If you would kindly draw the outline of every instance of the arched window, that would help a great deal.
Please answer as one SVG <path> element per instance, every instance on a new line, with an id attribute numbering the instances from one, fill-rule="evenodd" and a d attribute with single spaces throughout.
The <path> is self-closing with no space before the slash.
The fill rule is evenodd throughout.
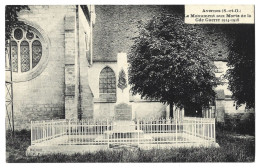
<path id="1" fill-rule="evenodd" d="M 18 72 L 18 49 L 17 42 L 13 41 L 11 43 L 11 53 L 12 59 L 11 57 L 12 61 L 12 71 L 14 72 Z"/>
<path id="2" fill-rule="evenodd" d="M 27 72 L 31 70 L 38 64 L 41 59 L 42 55 L 42 46 L 41 41 L 39 37 L 36 33 L 31 30 L 27 29 L 27 30 L 20 28 L 16 28 L 12 33 L 11 49 L 12 63 L 12 71 L 15 72 L 20 73 Z"/>
<path id="3" fill-rule="evenodd" d="M 26 71 L 30 70 L 30 54 L 29 43 L 26 41 L 22 41 L 20 45 L 20 50 L 21 66 L 21 72 L 28 72 Z"/>
<path id="4" fill-rule="evenodd" d="M 108 101 L 116 101 L 116 79 L 115 74 L 111 68 L 107 67 L 106 67 L 100 72 L 99 83 L 99 96 L 101 100 Z"/>
<path id="5" fill-rule="evenodd" d="M 32 43 L 32 68 L 33 68 L 37 65 L 41 58 L 42 52 L 42 47 L 40 41 L 36 40 Z"/>

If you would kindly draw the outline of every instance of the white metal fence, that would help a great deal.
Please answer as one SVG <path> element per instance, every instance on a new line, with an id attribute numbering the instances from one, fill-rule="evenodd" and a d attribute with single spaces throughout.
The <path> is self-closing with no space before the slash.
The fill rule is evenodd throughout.
<path id="1" fill-rule="evenodd" d="M 173 119 L 142 119 L 134 121 L 125 121 L 103 120 L 56 120 L 31 122 L 31 144 L 34 145 L 40 144 L 57 145 L 106 145 L 110 146 L 125 145 L 132 145 L 137 146 L 141 144 L 167 144 L 190 143 L 202 143 L 215 142 L 215 118 L 205 118 L 185 117 L 181 120 Z"/>
<path id="2" fill-rule="evenodd" d="M 49 140 L 66 135 L 67 133 L 67 121 L 65 120 L 48 120 L 44 121 L 31 121 L 31 145 L 43 142 Z"/>
<path id="3" fill-rule="evenodd" d="M 211 106 L 202 110 L 202 114 L 203 118 L 215 118 L 216 114 L 216 106 Z"/>

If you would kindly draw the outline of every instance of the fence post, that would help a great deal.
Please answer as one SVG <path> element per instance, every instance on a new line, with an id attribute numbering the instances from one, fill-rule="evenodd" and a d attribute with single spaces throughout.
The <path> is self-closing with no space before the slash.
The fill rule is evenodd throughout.
<path id="1" fill-rule="evenodd" d="M 204 124 L 202 120 L 201 124 L 202 122 L 202 133 L 203 139 L 205 139 L 205 135 Z"/>
<path id="2" fill-rule="evenodd" d="M 85 135 L 88 136 L 89 136 L 90 125 L 89 127 L 90 123 L 89 125 L 89 120 L 89 119 L 85 121 L 87 122 L 85 122 L 87 126 L 85 128 Z M 89 145 L 90 143 L 90 141 L 86 141 L 88 142 Z"/>
<path id="3" fill-rule="evenodd" d="M 33 129 L 32 124 L 32 119 L 31 122 L 31 146 L 32 144 L 33 132 L 33 130 L 32 127 Z"/>
<path id="4" fill-rule="evenodd" d="M 70 135 L 71 131 L 70 122 L 70 118 L 69 120 L 69 124 L 68 122 L 69 130 L 68 128 L 69 132 L 68 136 L 69 146 L 71 144 Z"/>
<path id="5" fill-rule="evenodd" d="M 215 123 L 216 122 L 214 117 L 214 142 L 216 142 L 216 136 Z"/>
<path id="6" fill-rule="evenodd" d="M 177 133 L 178 129 L 177 122 L 177 117 L 175 117 L 175 139 L 176 141 L 175 142 L 177 148 Z"/>
<path id="7" fill-rule="evenodd" d="M 186 141 L 186 128 L 187 130 L 186 123 L 187 121 L 183 119 L 185 118 L 182 118 L 182 122 L 181 123 L 182 127 L 181 134 L 181 141 L 184 141 L 182 142 Z"/>
<path id="8" fill-rule="evenodd" d="M 38 126 L 36 126 L 36 128 L 35 139 L 37 140 L 39 135 L 38 134 Z M 35 125 L 34 124 L 34 126 L 35 126 Z"/>
<path id="9" fill-rule="evenodd" d="M 210 133 L 209 135 L 210 131 L 210 127 L 211 125 L 209 121 L 207 124 L 208 125 L 207 128 L 207 135 L 208 135 L 207 139 L 210 140 Z"/>
<path id="10" fill-rule="evenodd" d="M 42 132 L 43 136 L 42 136 L 44 140 L 46 138 L 45 134 L 46 136 L 46 133 L 45 128 L 46 130 L 45 125 L 45 121 L 43 121 L 43 130 L 42 128 L 43 131 Z"/>
<path id="11" fill-rule="evenodd" d="M 110 144 L 109 143 L 109 139 L 110 135 L 109 126 L 108 119 L 106 120 L 107 122 L 106 126 L 107 124 L 107 132 L 108 132 L 107 137 L 108 149 Z"/>
<path id="12" fill-rule="evenodd" d="M 52 118 L 51 125 L 51 133 L 53 135 L 51 135 L 53 139 L 55 136 L 55 129 L 53 125 L 53 120 Z"/>
<path id="13" fill-rule="evenodd" d="M 210 126 L 211 130 L 211 136 L 210 134 L 212 140 L 213 138 L 213 125 L 214 123 L 212 121 L 210 125 L 212 126 Z"/>
<path id="14" fill-rule="evenodd" d="M 195 130 L 194 135 L 196 139 L 197 133 L 197 120 L 195 116 Z"/>
<path id="15" fill-rule="evenodd" d="M 62 135 L 66 135 L 66 130 L 65 132 L 66 129 L 65 128 L 66 122 L 63 122 L 62 127 Z"/>
<path id="16" fill-rule="evenodd" d="M 79 139 L 78 135 L 79 137 L 79 133 L 77 132 L 79 132 L 78 127 L 78 119 L 76 117 L 76 123 L 75 130 L 76 128 L 75 133 L 74 137 L 76 138 L 76 144 L 78 144 Z"/>
<path id="17" fill-rule="evenodd" d="M 140 130 L 139 119 L 137 121 L 137 125 L 138 137 L 138 148 L 139 146 L 139 137 L 140 139 L 139 135 L 140 137 L 139 132 Z"/>
<path id="18" fill-rule="evenodd" d="M 45 125 L 46 126 L 46 130 L 45 135 L 46 139 L 45 137 L 46 141 L 46 143 L 49 137 L 49 123 L 47 121 Z"/>

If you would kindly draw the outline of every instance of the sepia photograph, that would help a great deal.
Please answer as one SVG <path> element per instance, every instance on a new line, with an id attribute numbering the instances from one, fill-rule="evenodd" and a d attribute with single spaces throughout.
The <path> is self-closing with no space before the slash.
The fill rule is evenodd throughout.
<path id="1" fill-rule="evenodd" d="M 7 5 L 0 7 L 5 10 L 5 126 L 5 158 L 6 163 L 112 163 L 146 163 L 157 162 L 161 163 L 206 162 L 255 162 L 255 16 L 255 8 L 254 4 L 240 5 L 202 5 L 144 4 L 120 5 L 84 4 L 88 1 L 82 1 L 82 5 Z"/>

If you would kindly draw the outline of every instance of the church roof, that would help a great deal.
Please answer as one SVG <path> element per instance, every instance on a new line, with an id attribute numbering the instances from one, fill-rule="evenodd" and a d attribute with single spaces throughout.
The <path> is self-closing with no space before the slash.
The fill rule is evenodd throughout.
<path id="1" fill-rule="evenodd" d="M 138 24 L 141 22 L 145 23 L 149 20 L 154 16 L 158 15 L 163 12 L 168 13 L 184 13 L 184 5 L 176 5 L 172 6 L 168 5 L 95 5 L 96 18 L 96 22 L 93 31 L 93 62 L 117 62 L 117 53 L 123 52 L 128 53 L 134 41 L 134 37 L 138 36 Z M 217 43 L 212 48 L 212 53 L 215 57 L 215 60 L 222 61 L 226 60 L 227 53 L 222 45 Z"/>
<path id="2" fill-rule="evenodd" d="M 171 13 L 177 13 L 175 12 L 184 13 L 184 6 L 182 5 L 177 6 L 163 5 L 108 5 L 110 6 L 102 5 L 95 5 L 96 15 L 96 21 L 95 26 L 93 30 L 93 61 L 110 61 L 117 61 L 117 53 L 123 52 L 127 53 L 132 45 L 134 37 L 138 36 L 138 24 L 141 22 L 146 22 L 154 16 L 158 15 L 164 11 Z"/>

